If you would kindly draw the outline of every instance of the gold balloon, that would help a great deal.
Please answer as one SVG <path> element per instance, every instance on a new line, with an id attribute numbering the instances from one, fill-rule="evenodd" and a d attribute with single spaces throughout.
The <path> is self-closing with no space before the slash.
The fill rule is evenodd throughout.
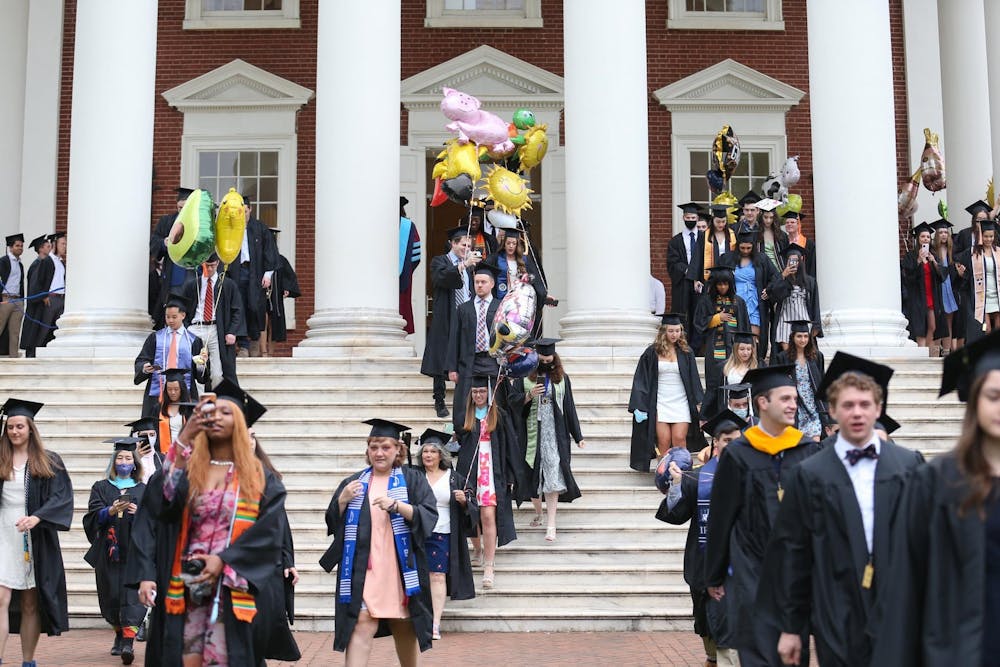
<path id="1" fill-rule="evenodd" d="M 216 251 L 223 263 L 228 266 L 240 256 L 242 241 L 246 227 L 246 221 L 244 209 L 244 200 L 235 188 L 230 188 L 228 192 L 222 199 L 215 221 L 215 235 Z"/>
<path id="2" fill-rule="evenodd" d="M 472 143 L 460 144 L 453 139 L 446 143 L 446 147 L 438 156 L 439 162 L 435 164 L 432 174 L 433 179 L 440 178 L 446 180 L 457 177 L 461 174 L 468 174 L 474 182 L 479 180 L 482 176 L 479 160 L 480 152 L 485 153 L 485 146 L 481 149 Z"/>
<path id="3" fill-rule="evenodd" d="M 737 220 L 736 213 L 733 208 L 737 206 L 738 202 L 737 198 L 730 192 L 723 191 L 711 201 L 713 205 L 725 205 L 731 208 L 727 214 L 727 222 L 730 224 L 735 224 Z"/>
<path id="4" fill-rule="evenodd" d="M 995 194 L 994 181 L 992 178 L 988 181 L 988 185 L 986 193 L 986 201 L 991 207 L 995 205 Z"/>
<path id="5" fill-rule="evenodd" d="M 532 190 L 527 187 L 527 182 L 520 176 L 502 167 L 495 167 L 487 178 L 487 191 L 490 199 L 494 201 L 496 207 L 503 211 L 520 217 L 520 213 L 525 209 L 531 209 L 530 195 Z"/>
<path id="6" fill-rule="evenodd" d="M 520 161 L 520 172 L 526 172 L 540 163 L 546 154 L 548 146 L 548 141 L 546 133 L 547 123 L 530 128 L 525 134 L 525 144 L 517 149 Z"/>

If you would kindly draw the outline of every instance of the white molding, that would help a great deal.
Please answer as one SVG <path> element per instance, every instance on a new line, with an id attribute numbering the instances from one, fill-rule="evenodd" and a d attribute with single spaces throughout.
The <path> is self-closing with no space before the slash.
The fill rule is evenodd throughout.
<path id="1" fill-rule="evenodd" d="M 255 66 L 241 59 L 237 59 L 166 91 L 162 95 L 169 105 L 185 113 L 192 110 L 230 112 L 235 110 L 246 111 L 268 110 L 285 111 L 296 111 L 313 97 L 313 91 Z"/>
<path id="2" fill-rule="evenodd" d="M 541 0 L 525 0 L 523 10 L 446 10 L 444 0 L 427 0 L 424 28 L 515 28 L 534 29 L 543 27 L 541 12 Z"/>
<path id="3" fill-rule="evenodd" d="M 740 30 L 785 31 L 782 9 L 782 0 L 766 0 L 765 10 L 763 13 L 687 11 L 685 0 L 668 0 L 668 16 L 667 29 L 720 30 Z"/>
<path id="4" fill-rule="evenodd" d="M 722 111 L 763 112 L 786 111 L 800 102 L 805 92 L 762 73 L 732 59 L 727 59 L 654 91 L 655 98 L 670 111 Z"/>
<path id="5" fill-rule="evenodd" d="M 297 29 L 301 28 L 299 0 L 283 0 L 282 10 L 266 11 L 215 11 L 207 12 L 202 10 L 202 0 L 185 0 L 185 18 L 182 26 L 184 30 L 275 29 Z"/>

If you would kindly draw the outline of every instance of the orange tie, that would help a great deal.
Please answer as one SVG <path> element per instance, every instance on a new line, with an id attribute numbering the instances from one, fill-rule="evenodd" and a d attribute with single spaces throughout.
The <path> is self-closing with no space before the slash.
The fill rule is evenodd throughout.
<path id="1" fill-rule="evenodd" d="M 177 367 L 178 347 L 178 332 L 175 330 L 171 332 L 172 337 L 167 359 L 167 369 L 172 369 Z"/>

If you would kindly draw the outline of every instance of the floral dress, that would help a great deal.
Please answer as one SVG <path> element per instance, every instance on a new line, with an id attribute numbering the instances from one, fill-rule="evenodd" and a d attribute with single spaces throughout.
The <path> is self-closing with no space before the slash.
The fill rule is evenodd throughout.
<path id="1" fill-rule="evenodd" d="M 497 506 L 497 501 L 493 467 L 494 463 L 491 442 L 491 435 L 487 428 L 487 419 L 480 419 L 480 431 L 477 458 L 477 499 L 479 507 Z"/>
<path id="2" fill-rule="evenodd" d="M 795 375 L 799 398 L 799 405 L 797 413 L 797 428 L 808 436 L 821 436 L 822 429 L 807 363 L 795 363 Z"/>

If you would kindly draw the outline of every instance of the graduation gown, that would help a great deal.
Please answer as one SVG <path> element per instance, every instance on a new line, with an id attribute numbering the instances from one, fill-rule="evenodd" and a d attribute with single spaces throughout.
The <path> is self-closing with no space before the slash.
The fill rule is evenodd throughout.
<path id="1" fill-rule="evenodd" d="M 924 460 L 919 453 L 886 441 L 881 442 L 875 473 L 873 553 L 869 556 L 861 514 L 853 484 L 843 461 L 838 458 L 834 437 L 826 440 L 822 450 L 790 471 L 786 490 L 765 555 L 757 597 L 758 609 L 784 632 L 806 635 L 810 630 L 816 639 L 817 656 L 821 665 L 852 667 L 870 664 L 871 642 L 865 631 L 876 599 L 882 595 L 893 574 L 890 536 L 901 518 L 898 511 L 907 477 Z M 872 588 L 861 587 L 869 557 L 875 572 Z M 893 661 L 896 665 L 913 663 Z"/>
<path id="2" fill-rule="evenodd" d="M 139 602 L 136 589 L 125 587 L 127 565 L 131 540 L 131 529 L 135 516 L 124 511 L 120 518 L 116 515 L 108 515 L 105 523 L 101 523 L 100 513 L 123 495 L 123 491 L 106 479 L 101 479 L 92 486 L 87 512 L 83 518 L 83 527 L 91 547 L 83 558 L 94 569 L 100 610 L 104 620 L 113 626 L 139 626 L 143 621 L 147 610 Z M 141 506 L 145 485 L 140 483 L 135 486 L 124 490 L 124 494 L 131 495 L 137 506 Z M 117 544 L 116 557 L 112 557 L 108 551 Z"/>
<path id="3" fill-rule="evenodd" d="M 658 455 L 656 434 L 658 375 L 658 356 L 652 344 L 640 356 L 634 375 L 628 408 L 628 413 L 633 414 L 630 453 L 630 467 L 636 471 L 648 472 L 650 468 L 650 460 Z M 688 447 L 694 451 L 700 450 L 704 446 L 698 426 L 699 418 L 699 407 L 704 397 L 695 357 L 693 352 L 683 352 L 677 347 L 676 351 L 680 376 L 686 392 L 691 422 L 691 426 L 688 430 Z M 641 423 L 635 422 L 633 413 L 637 410 L 647 413 L 648 418 Z"/>
<path id="4" fill-rule="evenodd" d="M 412 276 L 421 260 L 422 252 L 422 245 L 416 225 L 408 218 L 400 215 L 399 243 L 399 311 L 406 323 L 405 330 L 409 335 L 415 332 L 412 302 Z"/>
<path id="5" fill-rule="evenodd" d="M 530 277 L 529 282 L 536 291 L 536 321 L 544 305 L 547 294 L 547 290 L 542 272 L 532 256 L 526 254 L 523 258 L 526 274 Z M 494 300 L 501 300 L 508 294 L 507 283 L 507 274 L 501 266 L 501 256 L 507 256 L 503 253 L 497 253 L 487 258 L 485 262 L 496 268 L 498 273 L 493 290 Z"/>
<path id="6" fill-rule="evenodd" d="M 984 522 L 974 508 L 960 515 L 958 509 L 970 490 L 954 451 L 941 455 L 915 471 L 906 486 L 899 520 L 893 525 L 891 569 L 882 568 L 887 574 L 879 584 L 879 601 L 868 629 L 873 645 L 873 665 L 890 664 L 938 667 L 976 666 L 989 664 L 982 654 L 985 634 L 997 632 L 996 618 L 991 627 L 986 626 L 984 592 L 987 586 L 998 586 L 996 581 L 986 582 L 987 559 Z"/>
<path id="7" fill-rule="evenodd" d="M 525 378 L 517 378 L 512 380 L 508 398 L 512 413 L 516 416 L 514 421 L 517 434 L 519 458 L 526 464 L 515 466 L 515 482 L 514 497 L 518 503 L 539 497 L 538 490 L 541 479 L 541 458 L 540 447 L 536 446 L 530 465 L 526 461 L 528 438 L 527 422 L 531 417 L 531 410 L 535 400 L 525 404 L 526 391 Z M 557 497 L 559 502 L 571 502 L 582 495 L 571 471 L 572 443 L 584 440 L 576 408 L 569 376 L 564 374 L 562 406 L 553 397 L 552 401 L 555 431 L 559 460 L 559 467 L 567 489 Z M 527 472 L 524 479 L 517 479 L 517 467 Z"/>
<path id="8" fill-rule="evenodd" d="M 977 308 L 975 292 L 974 264 L 978 264 L 985 277 L 985 271 L 983 264 L 984 256 L 973 257 L 971 248 L 960 254 L 954 256 L 954 260 L 949 269 L 952 273 L 952 278 L 955 294 L 959 296 L 960 308 L 957 315 L 964 321 L 965 326 L 964 330 L 966 342 L 971 343 L 987 335 L 983 328 L 985 319 L 979 319 L 980 315 L 985 318 L 983 312 L 984 302 L 979 303 Z M 1000 250 L 993 248 L 993 253 L 998 280 L 1000 283 Z M 959 276 L 956 268 L 956 264 L 962 264 L 965 268 L 964 276 Z"/>
<path id="9" fill-rule="evenodd" d="M 46 324 L 53 325 L 55 320 L 48 322 L 46 318 L 46 311 L 50 309 L 44 305 L 44 297 L 37 297 L 26 302 L 25 315 L 22 325 L 20 349 L 28 350 L 45 345 L 52 331 Z M 48 292 L 55 272 L 54 261 L 49 257 L 35 259 L 29 267 L 27 274 L 27 281 L 28 297 Z"/>
<path id="10" fill-rule="evenodd" d="M 816 333 L 815 338 L 823 336 L 818 290 L 816 281 L 810 274 L 796 278 L 806 292 L 806 301 L 812 328 Z M 767 290 L 769 299 L 773 305 L 773 322 L 777 323 L 780 319 L 783 303 L 792 293 L 793 284 L 790 280 L 791 276 L 787 278 L 783 277 L 780 273 L 776 273 Z M 787 341 L 771 341 L 786 343 Z"/>
<path id="11" fill-rule="evenodd" d="M 58 531 L 68 531 L 72 525 L 73 505 L 73 491 L 70 478 L 61 459 L 56 453 L 49 451 L 45 453 L 49 458 L 55 473 L 54 477 L 46 479 L 29 475 L 25 516 L 38 516 L 40 522 L 31 531 L 33 567 L 38 599 L 41 630 L 50 636 L 56 636 L 69 629 L 66 581 Z M 21 614 L 20 607 L 20 591 L 13 590 L 8 615 L 10 634 L 20 633 Z M 0 493 L 5 482 L 0 478 Z"/>
<path id="12" fill-rule="evenodd" d="M 907 320 L 911 339 L 927 336 L 927 295 L 923 265 L 918 262 L 918 249 L 913 249 L 900 259 L 902 282 L 906 290 L 906 296 L 903 302 L 903 313 Z M 945 277 L 942 268 L 935 262 L 929 262 L 934 315 L 936 324 L 935 337 L 939 339 L 948 335 L 944 314 L 941 287 Z"/>
<path id="13" fill-rule="evenodd" d="M 816 359 L 807 359 L 806 364 L 817 410 L 821 418 L 829 414 L 828 404 L 819 398 L 818 390 L 823 380 L 825 373 L 825 359 L 821 351 L 816 349 Z M 773 352 L 770 366 L 777 366 L 796 363 L 795 357 L 789 352 Z M 802 398 L 800 391 L 797 401 L 802 408 Z"/>
<path id="14" fill-rule="evenodd" d="M 182 661 L 184 614 L 167 614 L 164 607 L 180 526 L 180 521 L 189 490 L 186 474 L 180 479 L 173 501 L 169 502 L 163 496 L 163 473 L 159 471 L 149 479 L 143 505 L 134 521 L 128 578 L 131 585 L 147 580 L 156 582 L 158 594 L 150 620 L 149 637 L 146 650 L 147 663 L 170 667 L 181 667 Z M 284 515 L 285 488 L 272 472 L 265 470 L 266 485 L 261 497 L 258 519 L 239 538 L 217 555 L 250 583 L 250 591 L 254 594 L 257 612 L 253 625 L 284 619 L 284 609 L 273 607 L 275 596 L 270 592 L 276 569 L 280 567 L 282 539 L 281 519 Z M 220 616 L 224 623 L 230 665 L 261 665 L 266 654 L 261 651 L 258 638 L 250 624 L 238 620 L 233 616 L 229 589 L 224 586 L 222 590 Z"/>
<path id="15" fill-rule="evenodd" d="M 228 334 L 233 334 L 238 338 L 247 335 L 246 322 L 243 315 L 242 300 L 237 283 L 227 275 L 220 280 L 217 273 L 214 284 L 214 315 L 223 374 L 224 377 L 237 381 L 236 368 L 236 345 L 227 345 L 224 338 Z M 183 295 L 188 305 L 184 327 L 190 327 L 198 305 L 203 276 L 199 273 L 184 284 Z"/>
<path id="16" fill-rule="evenodd" d="M 430 278 L 433 290 L 433 312 L 422 359 L 421 373 L 430 377 L 443 376 L 446 372 L 451 321 L 455 315 L 455 289 L 462 289 L 463 283 L 458 267 L 453 264 L 448 254 L 433 257 L 430 266 Z M 470 296 L 474 295 L 472 272 L 466 268 Z"/>
<path id="17" fill-rule="evenodd" d="M 762 360 L 766 358 L 769 345 L 768 338 L 771 326 L 770 321 L 771 308 L 770 301 L 763 298 L 763 294 L 773 279 L 780 274 L 775 269 L 766 256 L 759 252 L 752 257 L 752 262 L 755 272 L 755 284 L 758 302 L 758 310 L 760 322 L 760 334 L 758 342 L 757 359 Z M 728 253 L 721 258 L 720 265 L 731 267 L 735 270 L 741 264 L 741 258 L 738 252 Z M 748 316 L 747 325 L 751 324 Z"/>
<path id="18" fill-rule="evenodd" d="M 716 638 L 720 645 L 741 649 L 751 649 L 768 644 L 772 633 L 774 642 L 769 649 L 776 654 L 778 629 L 762 624 L 755 605 L 760 574 L 769 537 L 779 508 L 778 489 L 786 484 L 791 470 L 819 450 L 820 444 L 803 435 L 797 444 L 772 456 L 753 447 L 745 433 L 727 446 L 720 457 L 712 489 L 705 559 L 705 587 L 724 586 L 729 635 Z"/>
<path id="19" fill-rule="evenodd" d="M 454 499 L 453 491 L 464 490 L 464 481 L 453 468 L 448 473 L 452 495 L 449 504 L 450 531 L 449 546 L 449 571 L 446 578 L 448 596 L 453 600 L 475 599 L 475 587 L 467 538 L 475 535 L 475 530 L 479 523 L 479 510 L 475 496 L 467 494 L 465 508 Z"/>
<path id="20" fill-rule="evenodd" d="M 435 497 L 422 471 L 405 466 L 401 469 L 406 481 L 408 502 L 413 508 L 413 519 L 406 522 L 411 534 L 412 553 L 418 575 L 420 591 L 407 599 L 407 607 L 421 652 L 430 649 L 433 619 L 429 574 L 424 544 L 438 521 Z M 370 549 L 371 521 L 369 499 L 366 495 L 363 501 L 357 528 L 357 537 L 351 584 L 351 603 L 340 603 L 340 578 L 338 570 L 335 599 L 335 618 L 334 651 L 345 652 L 360 614 Z M 344 479 L 337 488 L 326 512 L 328 535 L 334 535 L 333 542 L 318 563 L 329 573 L 340 566 L 343 553 L 346 522 L 340 510 L 338 498 L 348 483 L 360 477 L 362 470 Z M 375 637 L 391 636 L 390 623 L 381 619 Z"/>
<path id="21" fill-rule="evenodd" d="M 708 293 L 701 295 L 697 304 L 694 317 L 694 327 L 705 342 L 704 366 L 705 372 L 705 395 L 700 416 L 707 420 L 716 415 L 722 408 L 722 392 L 720 388 L 725 382 L 723 371 L 726 359 L 716 359 L 712 351 L 717 327 L 710 326 L 716 313 L 716 304 Z M 739 296 L 735 295 L 735 286 L 733 286 L 734 314 L 736 318 L 736 327 L 720 324 L 723 330 L 726 354 L 727 359 L 733 353 L 733 331 L 749 331 L 749 318 L 745 303 Z"/>
<path id="22" fill-rule="evenodd" d="M 287 516 L 283 516 L 279 518 L 279 529 L 282 536 L 281 559 L 276 565 L 272 573 L 259 588 L 255 596 L 258 612 L 252 623 L 255 654 L 268 659 L 287 661 L 297 661 L 302 657 L 288 624 L 294 620 L 294 590 L 289 579 L 284 577 L 284 570 L 289 567 L 294 567 L 293 543 Z"/>
<path id="23" fill-rule="evenodd" d="M 278 268 L 272 276 L 272 287 L 268 301 L 268 311 L 270 318 L 270 340 L 276 342 L 282 342 L 287 340 L 287 323 L 283 292 L 288 291 L 288 298 L 297 298 L 301 296 L 301 292 L 296 274 L 285 256 L 278 255 Z"/>
<path id="24" fill-rule="evenodd" d="M 249 254 L 249 261 L 247 265 L 241 264 L 239 256 L 227 269 L 227 275 L 239 284 L 246 279 L 248 287 L 243 305 L 244 322 L 248 333 L 252 338 L 265 328 L 267 305 L 266 291 L 262 286 L 261 282 L 266 272 L 278 270 L 278 254 L 274 236 L 260 220 L 251 216 L 247 222 L 246 231 Z"/>
<path id="25" fill-rule="evenodd" d="M 459 377 L 453 393 L 452 421 L 457 430 L 465 421 L 465 406 L 472 382 L 476 360 L 476 335 L 477 313 L 476 297 L 474 295 L 470 300 L 462 304 L 452 312 L 445 363 L 446 372 L 456 371 Z M 500 299 L 493 297 L 488 305 L 485 318 L 488 340 L 491 345 L 493 338 L 493 321 L 500 304 Z M 495 376 L 499 368 L 496 361 L 492 361 L 489 365 L 491 378 Z"/>
<path id="26" fill-rule="evenodd" d="M 498 546 L 503 546 L 517 539 L 513 514 L 512 497 L 510 488 L 515 482 L 519 449 L 514 425 L 510 415 L 504 409 L 498 409 L 497 428 L 491 435 L 491 445 L 495 491 L 497 496 L 496 519 Z M 476 470 L 472 470 L 473 465 L 477 463 L 477 457 L 480 426 L 480 419 L 474 419 L 472 431 L 457 430 L 460 447 L 457 459 L 456 470 L 465 489 L 474 495 L 477 487 Z"/>
<path id="27" fill-rule="evenodd" d="M 703 232 L 685 229 L 670 240 L 667 247 L 666 266 L 671 284 L 671 310 L 676 313 L 685 315 L 685 328 L 689 335 L 691 331 L 691 320 L 697 295 L 694 290 L 694 282 L 702 280 L 703 244 Z M 687 244 L 691 231 L 696 235 L 690 263 L 687 257 Z"/>
<path id="28" fill-rule="evenodd" d="M 145 383 L 143 394 L 142 411 L 142 416 L 151 416 L 156 415 L 161 404 L 159 395 L 153 396 L 149 394 L 151 381 L 160 374 L 147 374 L 142 371 L 145 363 L 156 364 L 158 355 L 165 359 L 167 351 L 157 354 L 156 344 L 157 332 L 153 332 L 147 336 L 141 349 L 134 362 L 134 385 Z M 204 384 L 210 380 L 210 360 L 203 364 L 197 364 L 192 361 L 190 372 L 190 379 L 188 389 L 191 401 L 198 401 L 198 393 L 196 381 Z M 190 342 L 192 358 L 200 355 L 203 348 L 203 341 L 185 328 L 185 332 Z"/>

